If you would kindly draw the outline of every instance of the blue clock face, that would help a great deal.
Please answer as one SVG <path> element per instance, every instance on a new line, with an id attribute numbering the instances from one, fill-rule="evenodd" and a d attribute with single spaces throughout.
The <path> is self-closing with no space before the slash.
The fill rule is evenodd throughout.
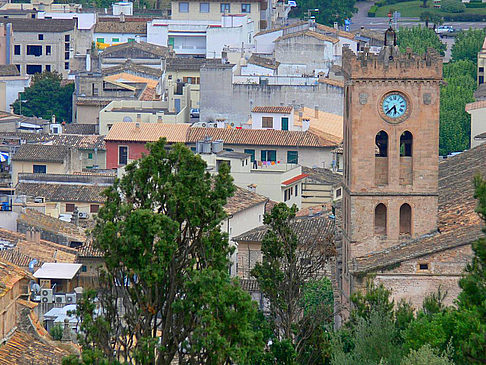
<path id="1" fill-rule="evenodd" d="M 398 93 L 392 93 L 385 97 L 382 104 L 382 108 L 383 112 L 387 117 L 395 119 L 402 117 L 406 113 L 408 105 L 407 106 L 407 101 L 403 95 Z"/>

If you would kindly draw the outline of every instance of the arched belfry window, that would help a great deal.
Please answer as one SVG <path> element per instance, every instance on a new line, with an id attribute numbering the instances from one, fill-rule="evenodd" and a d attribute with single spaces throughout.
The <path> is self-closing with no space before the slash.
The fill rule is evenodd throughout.
<path id="1" fill-rule="evenodd" d="M 413 152 L 413 135 L 408 131 L 404 131 L 401 136 L 400 139 L 400 156 L 403 157 L 411 157 Z"/>
<path id="2" fill-rule="evenodd" d="M 388 135 L 385 131 L 381 131 L 376 135 L 375 140 L 376 147 L 375 152 L 375 156 L 380 157 L 387 157 L 388 155 Z"/>
<path id="3" fill-rule="evenodd" d="M 387 227 L 387 208 L 382 202 L 375 207 L 374 226 L 374 234 L 377 235 L 386 235 Z"/>
<path id="4" fill-rule="evenodd" d="M 411 235 L 412 219 L 412 210 L 410 205 L 406 203 L 400 207 L 400 212 L 399 216 L 400 222 L 400 234 L 403 235 Z"/>

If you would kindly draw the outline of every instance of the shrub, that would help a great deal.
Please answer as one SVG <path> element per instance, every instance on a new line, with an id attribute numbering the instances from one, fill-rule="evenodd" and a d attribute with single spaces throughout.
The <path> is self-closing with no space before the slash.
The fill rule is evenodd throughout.
<path id="1" fill-rule="evenodd" d="M 486 21 L 486 15 L 478 14 L 464 13 L 461 13 L 457 14 L 448 14 L 444 15 L 444 21 L 451 22 L 482 22 Z"/>
<path id="2" fill-rule="evenodd" d="M 465 3 L 466 8 L 484 8 L 486 7 L 486 3 L 478 2 L 471 2 L 469 3 Z"/>
<path id="3" fill-rule="evenodd" d="M 368 17 L 374 17 L 376 16 L 376 12 L 378 9 L 379 8 L 375 5 L 374 5 L 369 9 L 368 13 Z"/>
<path id="4" fill-rule="evenodd" d="M 465 11 L 465 5 L 459 0 L 442 0 L 441 3 L 441 9 L 443 12 L 452 13 L 461 13 Z"/>
<path id="5" fill-rule="evenodd" d="M 59 324 L 57 324 L 50 328 L 50 334 L 53 339 L 57 341 L 59 341 L 62 339 L 63 333 L 63 327 Z"/>

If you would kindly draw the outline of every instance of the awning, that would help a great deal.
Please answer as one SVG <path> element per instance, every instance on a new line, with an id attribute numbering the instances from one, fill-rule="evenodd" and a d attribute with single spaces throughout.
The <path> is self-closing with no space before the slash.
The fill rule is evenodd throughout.
<path id="1" fill-rule="evenodd" d="M 62 279 L 69 280 L 73 279 L 78 272 L 82 266 L 81 264 L 63 263 L 44 263 L 41 268 L 34 273 L 34 277 L 40 279 Z"/>

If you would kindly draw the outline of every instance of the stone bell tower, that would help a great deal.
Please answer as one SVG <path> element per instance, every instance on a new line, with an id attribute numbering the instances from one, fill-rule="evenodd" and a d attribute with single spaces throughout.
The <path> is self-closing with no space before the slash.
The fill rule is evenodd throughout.
<path id="1" fill-rule="evenodd" d="M 353 274 L 353 259 L 397 245 L 406 240 L 437 230 L 438 184 L 439 98 L 439 88 L 442 78 L 442 59 L 435 50 L 429 49 L 425 55 L 416 55 L 409 50 L 404 54 L 400 53 L 395 43 L 395 32 L 390 27 L 385 34 L 385 48 L 378 54 L 369 53 L 367 49 L 357 55 L 348 49 L 343 49 L 343 70 L 345 77 L 344 130 L 344 191 L 342 205 L 343 241 L 337 275 L 341 293 L 341 304 L 349 309 L 349 296 L 363 284 Z"/>

